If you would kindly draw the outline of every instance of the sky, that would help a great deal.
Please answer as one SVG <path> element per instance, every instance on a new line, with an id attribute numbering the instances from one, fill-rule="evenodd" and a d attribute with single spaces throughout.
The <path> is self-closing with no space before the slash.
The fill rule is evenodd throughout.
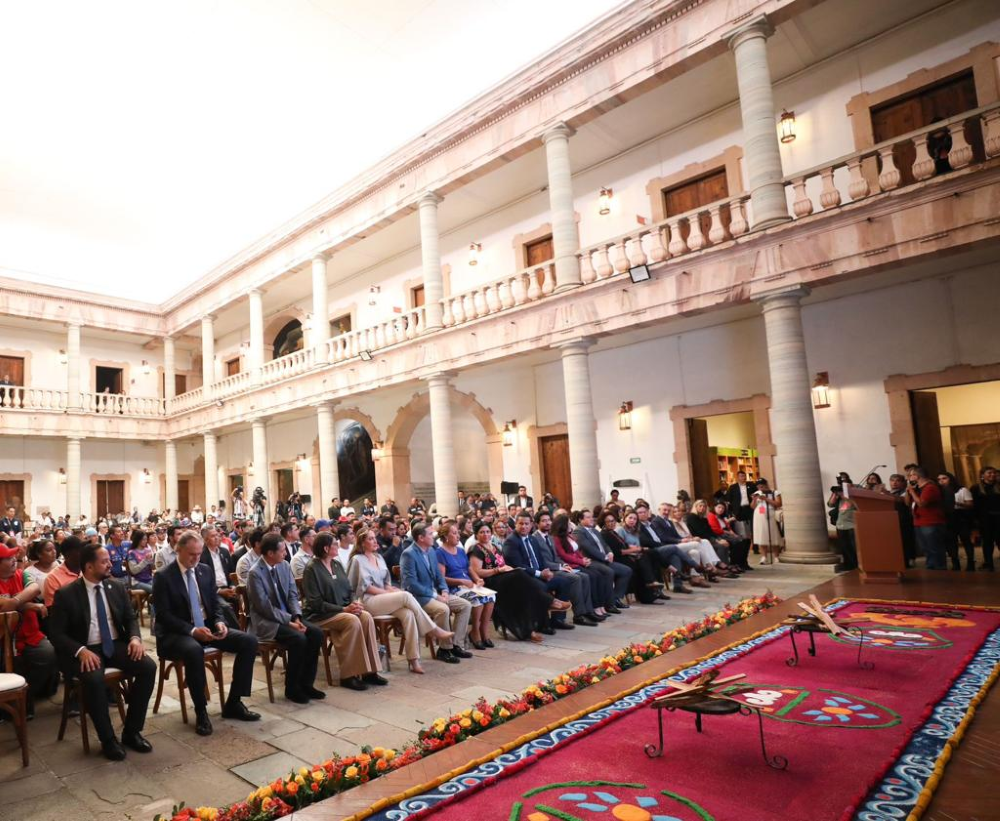
<path id="1" fill-rule="evenodd" d="M 0 71 L 5 79 L 0 134 L 0 275 L 159 304 L 478 95 L 618 5 L 620 0 L 119 0 L 0 0 Z"/>

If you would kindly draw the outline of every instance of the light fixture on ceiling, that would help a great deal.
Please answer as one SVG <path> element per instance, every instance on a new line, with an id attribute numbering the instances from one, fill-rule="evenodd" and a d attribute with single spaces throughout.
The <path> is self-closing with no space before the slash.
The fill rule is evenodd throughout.
<path id="1" fill-rule="evenodd" d="M 830 408 L 829 393 L 829 377 L 828 372 L 818 372 L 815 377 L 811 391 L 813 404 L 814 409 Z"/>
<path id="2" fill-rule="evenodd" d="M 780 141 L 783 143 L 791 143 L 796 139 L 795 126 L 795 115 L 794 111 L 783 110 L 779 120 L 779 125 Z"/>
<path id="3" fill-rule="evenodd" d="M 506 422 L 502 433 L 503 446 L 513 446 L 515 442 L 517 425 L 516 420 L 511 420 Z"/>
<path id="4" fill-rule="evenodd" d="M 481 243 L 472 242 L 469 247 L 469 258 L 468 262 L 469 266 L 476 266 L 478 263 L 479 255 L 482 249 Z"/>
<path id="5" fill-rule="evenodd" d="M 632 426 L 631 416 L 633 409 L 633 403 L 631 400 L 622 402 L 618 412 L 619 420 L 619 429 L 623 431 L 630 430 Z"/>
<path id="6" fill-rule="evenodd" d="M 632 283 L 635 284 L 645 282 L 651 280 L 651 274 L 646 264 L 642 264 L 630 268 L 628 273 Z"/>
<path id="7" fill-rule="evenodd" d="M 610 213 L 611 207 L 611 201 L 613 197 L 613 189 L 610 187 L 601 187 L 599 195 L 599 215 L 606 215 Z"/>

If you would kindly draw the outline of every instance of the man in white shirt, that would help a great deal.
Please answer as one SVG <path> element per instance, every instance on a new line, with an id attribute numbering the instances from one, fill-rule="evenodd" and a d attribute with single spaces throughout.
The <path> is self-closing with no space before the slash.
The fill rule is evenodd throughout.
<path id="1" fill-rule="evenodd" d="M 355 509 L 350 503 L 350 501 L 345 499 L 343 504 L 340 509 L 340 517 L 351 517 L 356 515 Z"/>
<path id="2" fill-rule="evenodd" d="M 347 570 L 350 562 L 350 555 L 354 547 L 355 541 L 355 535 L 353 530 L 348 524 L 341 524 L 336 528 L 337 548 L 335 559 Z"/>
<path id="3" fill-rule="evenodd" d="M 304 526 L 298 532 L 300 543 L 300 548 L 292 558 L 290 564 L 294 579 L 302 579 L 306 566 L 311 562 L 313 557 L 312 546 L 316 534 L 311 528 Z"/>
<path id="4" fill-rule="evenodd" d="M 154 573 L 158 572 L 176 560 L 175 546 L 180 534 L 178 526 L 174 525 L 170 525 L 167 529 L 167 544 L 157 550 L 154 560 Z"/>
<path id="5" fill-rule="evenodd" d="M 255 528 L 248 538 L 249 549 L 238 561 L 235 570 L 239 584 L 246 585 L 251 571 L 260 558 L 261 552 L 261 543 L 264 534 L 259 528 Z"/>

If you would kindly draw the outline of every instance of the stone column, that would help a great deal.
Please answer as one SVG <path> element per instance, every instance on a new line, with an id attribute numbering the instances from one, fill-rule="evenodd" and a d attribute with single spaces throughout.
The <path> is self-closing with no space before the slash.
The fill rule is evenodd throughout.
<path id="1" fill-rule="evenodd" d="M 772 437 L 775 445 L 777 478 L 770 477 L 781 494 L 787 548 L 780 558 L 784 562 L 815 564 L 836 562 L 837 556 L 830 551 L 824 502 L 824 490 L 820 468 L 802 323 L 800 301 L 810 291 L 803 287 L 794 287 L 761 297 L 765 326 L 771 389 L 771 409 Z"/>
<path id="2" fill-rule="evenodd" d="M 320 465 L 320 504 L 314 506 L 316 510 L 325 511 L 333 498 L 340 496 L 334 413 L 336 402 L 330 401 L 317 405 L 317 415 Z"/>
<path id="3" fill-rule="evenodd" d="M 575 132 L 563 122 L 544 133 L 542 137 L 546 153 L 550 207 L 551 214 L 556 287 L 557 292 L 581 285 L 580 263 L 578 256 L 580 243 L 574 207 L 569 149 L 569 138 Z"/>
<path id="4" fill-rule="evenodd" d="M 435 498 L 439 515 L 454 517 L 457 513 L 458 502 L 457 497 L 458 492 L 452 433 L 449 381 L 451 374 L 435 374 L 427 379 L 429 390 L 429 399 L 435 486 Z M 400 505 L 404 504 L 407 500 L 396 500 Z"/>
<path id="5" fill-rule="evenodd" d="M 164 398 L 168 402 L 175 398 L 176 384 L 176 360 L 175 343 L 173 338 L 168 336 L 164 338 L 164 352 L 163 356 L 164 378 L 163 394 Z"/>
<path id="6" fill-rule="evenodd" d="M 442 318 L 443 280 L 439 244 L 439 233 L 437 215 L 437 208 L 443 199 L 431 191 L 422 196 L 418 202 L 421 240 L 422 267 L 425 302 L 425 322 L 424 329 L 428 331 L 443 328 Z"/>
<path id="7" fill-rule="evenodd" d="M 263 322 L 263 291 L 259 289 L 252 289 L 249 293 L 249 304 L 250 314 L 249 331 L 250 335 L 247 366 L 254 379 L 259 378 L 264 359 Z"/>
<path id="8" fill-rule="evenodd" d="M 203 398 L 209 400 L 212 396 L 212 386 L 215 381 L 215 360 L 214 316 L 210 314 L 203 317 L 201 321 L 202 343 Z"/>
<path id="9" fill-rule="evenodd" d="M 82 408 L 81 399 L 81 363 L 80 359 L 81 337 L 81 324 L 77 322 L 70 322 L 67 327 L 67 384 L 68 400 L 67 405 L 69 409 L 78 409 Z"/>
<path id="10" fill-rule="evenodd" d="M 176 511 L 178 504 L 178 481 L 176 441 L 168 439 L 164 441 L 165 487 L 165 494 L 164 507 L 171 511 Z"/>
<path id="11" fill-rule="evenodd" d="M 66 441 L 67 448 L 66 463 L 66 512 L 70 519 L 71 526 L 76 522 L 82 510 L 81 489 L 81 437 L 69 436 Z"/>
<path id="12" fill-rule="evenodd" d="M 593 409 L 590 379 L 588 350 L 594 339 L 583 338 L 561 345 L 561 350 L 566 408 L 573 507 L 580 509 L 598 504 L 602 499 L 600 490 L 595 417 Z M 562 504 L 567 505 L 566 500 L 560 500 Z"/>
<path id="13" fill-rule="evenodd" d="M 318 254 L 312 260 L 312 329 L 310 343 L 313 347 L 323 345 L 330 337 L 329 305 L 328 298 L 327 263 L 329 257 L 325 254 Z"/>
<path id="14" fill-rule="evenodd" d="M 204 508 L 206 515 L 213 504 L 217 504 L 219 500 L 217 442 L 217 437 L 213 431 L 207 431 L 203 433 L 204 445 L 204 460 L 206 504 Z"/>
<path id="15" fill-rule="evenodd" d="M 747 172 L 751 198 L 752 224 L 754 228 L 764 228 L 789 220 L 783 177 L 767 52 L 766 40 L 774 31 L 765 17 L 759 16 L 741 27 L 729 37 L 729 45 L 735 56 L 743 129 L 744 162 Z"/>
<path id="16" fill-rule="evenodd" d="M 269 512 L 273 507 L 269 483 L 269 463 L 266 428 L 266 420 L 262 418 L 252 419 L 253 464 L 254 468 L 253 481 L 249 483 L 245 493 L 245 497 L 249 503 L 256 487 L 261 487 L 267 497 L 268 501 L 266 508 Z M 265 520 L 269 519 L 269 513 L 265 512 Z"/>

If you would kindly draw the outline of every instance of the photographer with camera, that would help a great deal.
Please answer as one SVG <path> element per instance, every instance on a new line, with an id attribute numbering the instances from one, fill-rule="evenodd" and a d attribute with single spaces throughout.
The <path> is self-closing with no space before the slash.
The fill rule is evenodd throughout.
<path id="1" fill-rule="evenodd" d="M 256 527 L 265 528 L 265 512 L 267 499 L 262 488 L 258 486 L 255 489 L 251 501 L 253 521 Z"/>
<path id="2" fill-rule="evenodd" d="M 233 491 L 231 499 L 232 503 L 232 513 L 234 520 L 241 520 L 247 518 L 248 513 L 247 504 L 244 495 L 244 488 L 238 485 Z"/>
<path id="3" fill-rule="evenodd" d="M 830 488 L 831 494 L 827 502 L 831 524 L 835 526 L 842 558 L 840 563 L 834 568 L 838 572 L 854 570 L 858 567 L 857 551 L 855 533 L 855 513 L 857 508 L 854 502 L 843 494 L 843 486 L 852 484 L 850 476 L 844 472 L 840 472 L 837 478 L 837 483 Z"/>
<path id="4" fill-rule="evenodd" d="M 907 500 L 911 503 L 917 546 L 922 549 L 926 558 L 926 569 L 947 569 L 946 555 L 947 541 L 946 517 L 941 489 L 935 481 L 928 478 L 926 469 L 919 465 L 912 465 L 907 473 Z"/>

